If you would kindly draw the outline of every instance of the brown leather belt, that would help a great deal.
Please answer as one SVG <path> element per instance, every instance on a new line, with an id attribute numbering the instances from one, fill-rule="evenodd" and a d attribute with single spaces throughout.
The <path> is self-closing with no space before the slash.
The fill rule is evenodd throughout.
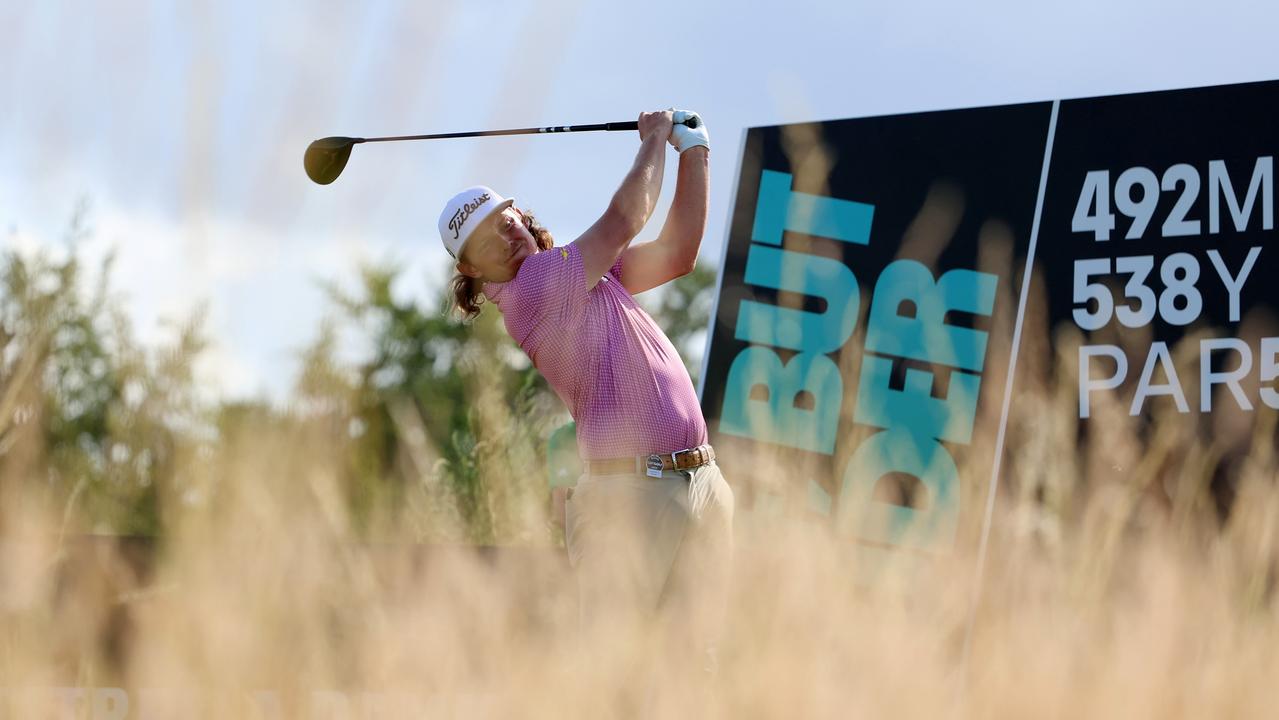
<path id="1" fill-rule="evenodd" d="M 654 454 L 645 456 L 600 460 L 589 460 L 584 462 L 585 473 L 592 475 L 614 475 L 636 473 L 658 478 L 663 470 L 684 470 L 696 468 L 711 463 L 715 458 L 715 453 L 711 445 L 707 444 L 697 447 L 666 454 Z"/>

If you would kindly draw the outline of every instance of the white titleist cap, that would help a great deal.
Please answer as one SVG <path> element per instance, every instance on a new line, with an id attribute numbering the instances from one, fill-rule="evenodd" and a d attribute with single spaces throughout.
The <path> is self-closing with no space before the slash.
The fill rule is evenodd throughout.
<path id="1" fill-rule="evenodd" d="M 499 212 L 514 203 L 514 199 L 504 198 L 486 186 L 472 186 L 458 193 L 447 203 L 439 218 L 439 230 L 444 246 L 454 259 L 459 257 L 467 241 L 475 229 L 494 212 Z"/>

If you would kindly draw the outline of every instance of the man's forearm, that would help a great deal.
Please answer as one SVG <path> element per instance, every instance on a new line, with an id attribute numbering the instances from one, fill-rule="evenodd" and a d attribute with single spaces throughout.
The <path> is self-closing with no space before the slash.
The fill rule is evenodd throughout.
<path id="1" fill-rule="evenodd" d="M 704 233 L 707 220 L 709 199 L 709 151 L 703 147 L 694 147 L 681 154 L 674 198 L 665 223 L 659 236 L 659 240 L 672 246 L 678 257 L 691 269 L 696 259 Z"/>
<path id="2" fill-rule="evenodd" d="M 632 237 L 638 234 L 648 220 L 655 208 L 663 180 L 666 139 L 653 134 L 643 141 L 634 163 L 612 200 L 612 206 L 624 217 L 630 228 Z"/>

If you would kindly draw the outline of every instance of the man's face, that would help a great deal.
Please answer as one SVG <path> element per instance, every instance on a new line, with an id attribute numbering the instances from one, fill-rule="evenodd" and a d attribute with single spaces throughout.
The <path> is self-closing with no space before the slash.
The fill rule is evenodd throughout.
<path id="1" fill-rule="evenodd" d="M 457 263 L 457 270 L 462 274 L 489 282 L 506 282 L 514 278 L 524 259 L 539 251 L 535 240 L 524 224 L 522 213 L 512 206 L 487 218 L 474 231 Z"/>

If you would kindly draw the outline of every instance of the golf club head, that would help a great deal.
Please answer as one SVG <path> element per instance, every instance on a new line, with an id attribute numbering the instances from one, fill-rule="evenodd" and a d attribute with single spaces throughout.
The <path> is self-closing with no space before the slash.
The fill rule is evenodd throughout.
<path id="1" fill-rule="evenodd" d="M 342 172 L 349 159 L 353 145 L 364 140 L 360 138 L 334 136 L 314 141 L 307 149 L 304 155 L 304 167 L 309 178 L 317 184 L 326 185 L 332 183 Z"/>

